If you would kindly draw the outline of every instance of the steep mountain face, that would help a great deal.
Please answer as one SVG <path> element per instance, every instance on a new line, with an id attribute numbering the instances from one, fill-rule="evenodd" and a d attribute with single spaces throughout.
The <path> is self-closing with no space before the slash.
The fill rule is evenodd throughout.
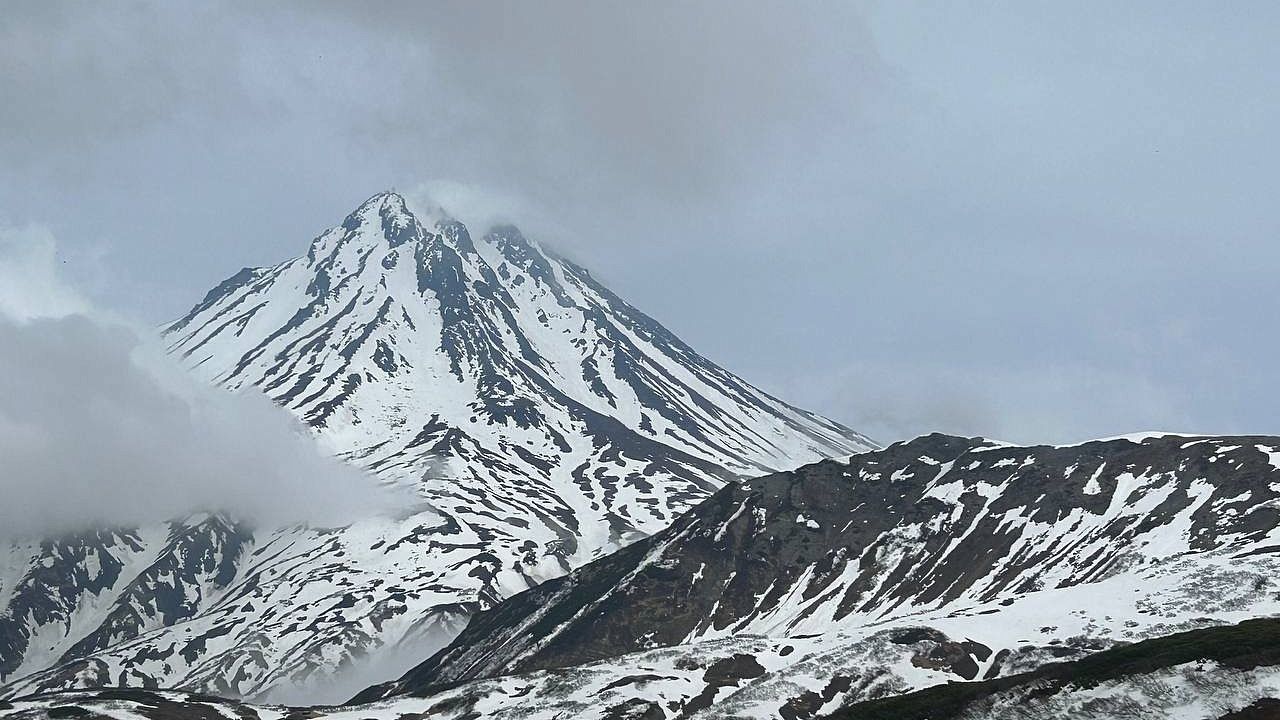
<path id="1" fill-rule="evenodd" d="M 451 638 L 471 613 L 662 528 L 728 481 L 872 448 L 865 436 L 770 397 L 705 359 L 651 319 L 613 295 L 583 270 L 504 226 L 473 239 L 466 227 L 437 210 L 415 216 L 399 195 L 384 192 L 314 240 L 305 255 L 273 267 L 241 270 L 209 293 L 186 316 L 164 329 L 171 350 L 201 376 L 234 390 L 263 392 L 305 421 L 334 452 L 417 494 L 421 501 L 395 517 L 361 519 L 346 528 L 253 529 L 227 517 L 200 515 L 149 528 L 122 528 L 0 549 L 0 683 L 0 694 L 107 685 L 182 687 L 245 697 L 284 692 L 357 665 L 365 654 L 399 652 L 422 657 Z"/>
<path id="2" fill-rule="evenodd" d="M 1071 447 L 1024 447 L 937 435 L 728 486 L 653 537 L 518 595 L 475 617 L 450 646 L 397 680 L 362 692 L 356 702 L 402 703 L 406 694 L 422 697 L 439 717 L 556 717 L 555 713 L 523 715 L 519 708 L 547 708 L 581 717 L 815 717 L 857 702 L 952 681 L 1006 676 L 1128 642 L 1280 612 L 1280 438 L 1151 436 L 1099 441 Z"/>

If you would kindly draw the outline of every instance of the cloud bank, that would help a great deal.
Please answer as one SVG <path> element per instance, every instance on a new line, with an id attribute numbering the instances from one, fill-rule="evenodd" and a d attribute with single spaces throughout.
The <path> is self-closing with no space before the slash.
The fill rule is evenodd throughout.
<path id="1" fill-rule="evenodd" d="M 163 353 L 158 339 L 149 331 L 95 309 L 58 280 L 56 246 L 46 229 L 0 230 L 0 470 L 0 533 L 12 538 L 97 526 L 130 526 L 176 518 L 198 511 L 225 511 L 256 525 L 299 523 L 343 525 L 370 514 L 389 510 L 396 498 L 370 476 L 323 454 L 310 434 L 291 416 L 261 395 L 228 392 L 199 383 Z"/>

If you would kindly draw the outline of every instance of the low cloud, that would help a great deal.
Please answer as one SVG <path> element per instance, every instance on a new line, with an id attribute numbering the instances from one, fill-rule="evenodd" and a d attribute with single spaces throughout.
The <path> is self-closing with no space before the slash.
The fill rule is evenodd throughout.
<path id="1" fill-rule="evenodd" d="M 4 465 L 0 477 L 0 532 L 12 536 L 43 535 L 91 526 L 128 526 L 169 519 L 200 510 L 225 511 L 257 525 L 303 522 L 337 526 L 389 508 L 395 497 L 371 476 L 324 454 L 308 431 L 289 414 L 255 393 L 232 393 L 200 383 L 165 355 L 154 332 L 92 307 L 58 279 L 56 246 L 46 230 L 0 230 L 0 455 Z"/>
<path id="2" fill-rule="evenodd" d="M 23 321 L 39 317 L 54 317 L 86 312 L 89 308 L 87 301 L 71 288 L 61 281 L 58 275 L 59 253 L 52 234 L 43 226 L 29 225 L 21 228 L 0 228 L 0 317 Z"/>
<path id="3" fill-rule="evenodd" d="M 1197 426 L 1175 391 L 1138 372 L 1126 373 L 1083 364 L 1026 367 L 990 365 L 976 368 L 943 363 L 885 362 L 855 362 L 824 376 L 822 395 L 813 394 L 814 380 L 798 378 L 788 384 L 785 395 L 844 419 L 878 441 L 886 444 L 934 432 L 968 436 L 976 435 L 1021 444 L 1067 443 L 1146 430 L 1197 433 L 1222 433 L 1224 428 Z"/>
<path id="4" fill-rule="evenodd" d="M 413 632 L 393 644 L 378 646 L 367 655 L 352 658 L 343 664 L 332 674 L 318 673 L 305 679 L 281 684 L 251 699 L 255 702 L 291 706 L 339 704 L 346 702 L 362 691 L 375 685 L 399 678 L 447 646 L 461 630 L 466 618 L 460 617 L 458 625 L 446 630 L 433 625 L 421 633 Z"/>

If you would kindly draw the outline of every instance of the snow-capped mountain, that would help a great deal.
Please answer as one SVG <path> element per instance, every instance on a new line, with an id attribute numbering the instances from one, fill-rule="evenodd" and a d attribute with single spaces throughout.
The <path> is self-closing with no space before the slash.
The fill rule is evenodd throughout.
<path id="1" fill-rule="evenodd" d="M 269 268 L 243 269 L 210 292 L 187 315 L 164 329 L 171 351 L 202 377 L 233 390 L 263 392 L 310 425 L 331 450 L 420 498 L 395 517 L 363 518 L 344 528 L 253 529 L 232 518 L 203 514 L 153 527 L 107 529 L 0 548 L 0 682 L 10 683 L 0 693 L 108 685 L 180 687 L 248 697 L 285 692 L 348 668 L 366 654 L 402 652 L 419 658 L 452 637 L 471 613 L 664 527 L 729 481 L 874 447 L 867 437 L 779 401 L 703 358 L 661 326 L 608 291 L 583 270 L 503 225 L 473 239 L 468 228 L 436 209 L 414 215 L 398 194 L 376 195 L 311 243 L 305 255 Z"/>
<path id="2" fill-rule="evenodd" d="M 513 598 L 475 617 L 453 644 L 398 680 L 363 692 L 357 702 L 404 703 L 405 694 L 427 698 L 437 717 L 699 717 L 805 718 L 825 715 L 847 705 L 948 682 L 1008 676 L 1126 643 L 1280 612 L 1280 438 L 1151 436 L 1101 441 L 1068 447 L 1022 447 L 937 435 L 728 486 L 660 533 Z"/>
<path id="3" fill-rule="evenodd" d="M 165 329 L 173 352 L 180 353 L 197 372 L 232 389 L 255 386 L 311 424 L 335 451 L 390 478 L 430 483 L 425 496 L 448 517 L 488 516 L 484 522 L 522 548 L 511 554 L 564 565 L 660 528 L 730 477 L 750 476 L 872 447 L 868 440 L 849 429 L 782 403 L 709 362 L 653 321 L 595 282 L 585 270 L 537 247 L 512 226 L 498 226 L 478 240 L 441 211 L 419 220 L 395 193 L 375 195 L 334 228 L 315 238 L 305 256 L 268 269 L 244 269 L 214 290 L 185 317 Z"/>

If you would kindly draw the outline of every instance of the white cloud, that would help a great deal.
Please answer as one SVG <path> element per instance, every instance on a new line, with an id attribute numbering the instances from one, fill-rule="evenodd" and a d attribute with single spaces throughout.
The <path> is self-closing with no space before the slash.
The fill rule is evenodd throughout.
<path id="1" fill-rule="evenodd" d="M 968 368 L 945 357 L 933 362 L 853 362 L 820 378 L 793 378 L 785 389 L 784 396 L 815 406 L 825 403 L 827 410 L 884 444 L 934 432 L 968 436 L 977 435 L 1014 443 L 1066 443 L 1149 430 L 1212 434 L 1230 432 L 1230 428 L 1198 426 L 1181 403 L 1178 393 L 1140 372 L 1118 372 L 1108 368 L 1083 364 L 1063 364 L 1026 367 L 993 364 Z M 820 387 L 821 397 L 813 392 Z"/>
<path id="2" fill-rule="evenodd" d="M 58 278 L 56 245 L 49 231 L 35 227 L 0 232 L 0 497 L 0 532 L 13 536 L 59 532 L 92 525 L 130 525 L 163 520 L 202 510 L 222 510 L 259 525 L 304 522 L 336 526 L 388 508 L 395 498 L 372 477 L 323 454 L 312 436 L 291 416 L 261 395 L 232 393 L 200 383 L 167 357 L 152 332 L 93 308 Z"/>
<path id="3" fill-rule="evenodd" d="M 20 228 L 0 228 L 0 315 L 22 321 L 40 317 L 54 317 L 87 311 L 89 305 L 79 294 L 59 281 L 56 271 L 59 259 L 54 237 L 46 227 L 35 225 L 28 225 Z"/>

